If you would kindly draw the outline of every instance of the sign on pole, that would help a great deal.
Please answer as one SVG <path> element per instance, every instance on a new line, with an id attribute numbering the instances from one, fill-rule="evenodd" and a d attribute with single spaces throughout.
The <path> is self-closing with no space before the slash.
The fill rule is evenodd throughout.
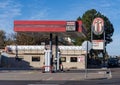
<path id="1" fill-rule="evenodd" d="M 104 50 L 105 41 L 105 37 L 104 39 L 105 35 L 104 32 L 105 34 L 104 29 L 104 20 L 102 18 L 98 17 L 94 19 L 92 25 L 92 32 L 91 32 L 92 36 L 90 37 L 92 37 L 91 42 L 92 40 L 92 48 L 95 50 Z M 93 33 L 97 36 L 101 35 L 102 33 L 104 37 L 100 39 L 95 39 L 94 41 L 94 35 L 92 33 Z"/>
<path id="2" fill-rule="evenodd" d="M 105 33 L 104 24 L 104 20 L 102 18 L 98 17 L 94 19 L 92 25 L 92 26 L 91 30 L 92 28 L 91 32 L 91 36 L 92 46 L 93 50 L 103 50 L 103 61 L 105 65 Z M 101 37 L 97 39 L 95 38 L 94 40 L 94 36 L 95 35 L 96 36 L 97 36 L 101 35 Z M 95 34 L 93 35 L 93 32 Z M 103 34 L 104 35 L 102 35 L 102 34 Z"/>
<path id="3" fill-rule="evenodd" d="M 92 45 L 90 41 L 84 41 L 82 44 L 82 49 L 86 51 L 87 53 L 87 50 L 89 54 L 90 49 L 91 51 Z"/>
<path id="4" fill-rule="evenodd" d="M 92 29 L 94 34 L 97 35 L 101 35 L 103 33 L 104 29 L 104 20 L 101 18 L 96 18 L 93 20 Z"/>
<path id="5" fill-rule="evenodd" d="M 92 47 L 93 45 L 93 49 L 98 50 L 104 50 L 104 40 L 92 40 L 92 45 L 93 43 Z"/>

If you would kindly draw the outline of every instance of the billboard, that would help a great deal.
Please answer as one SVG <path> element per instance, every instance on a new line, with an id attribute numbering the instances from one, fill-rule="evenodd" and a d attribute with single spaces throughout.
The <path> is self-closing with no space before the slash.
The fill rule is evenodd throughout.
<path id="1" fill-rule="evenodd" d="M 92 40 L 92 46 L 94 50 L 103 50 L 104 48 L 104 40 Z"/>

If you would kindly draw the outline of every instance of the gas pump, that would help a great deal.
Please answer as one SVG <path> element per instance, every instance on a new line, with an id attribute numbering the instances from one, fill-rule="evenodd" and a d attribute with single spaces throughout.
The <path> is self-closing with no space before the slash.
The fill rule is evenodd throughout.
<path id="1" fill-rule="evenodd" d="M 44 71 L 47 72 L 51 72 L 52 71 L 51 60 L 52 56 L 51 55 L 51 50 L 45 50 L 45 60 Z"/>

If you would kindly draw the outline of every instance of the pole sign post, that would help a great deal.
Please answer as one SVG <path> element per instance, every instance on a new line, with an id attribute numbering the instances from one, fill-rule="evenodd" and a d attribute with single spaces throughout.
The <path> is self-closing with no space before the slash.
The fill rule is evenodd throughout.
<path id="1" fill-rule="evenodd" d="M 98 36 L 104 33 L 104 20 L 103 19 L 98 17 L 99 18 L 95 18 L 93 21 L 92 26 L 92 34 L 93 36 L 93 32 L 96 36 Z M 95 50 L 104 50 L 105 39 L 96 39 L 95 41 L 92 35 L 92 48 Z M 106 34 L 102 35 L 105 36 L 105 35 Z"/>

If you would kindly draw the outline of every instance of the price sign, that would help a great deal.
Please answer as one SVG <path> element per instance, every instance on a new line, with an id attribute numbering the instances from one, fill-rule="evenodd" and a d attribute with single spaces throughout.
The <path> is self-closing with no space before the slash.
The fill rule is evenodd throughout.
<path id="1" fill-rule="evenodd" d="M 74 21 L 67 21 L 66 26 L 66 31 L 71 31 L 69 32 L 76 31 L 76 22 Z"/>

